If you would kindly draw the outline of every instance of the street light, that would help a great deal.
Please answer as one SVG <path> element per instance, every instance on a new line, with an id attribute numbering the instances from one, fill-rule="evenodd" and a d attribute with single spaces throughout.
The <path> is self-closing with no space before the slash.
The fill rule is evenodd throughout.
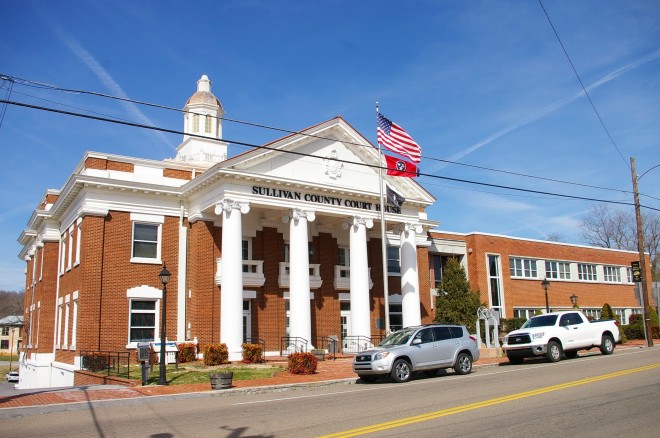
<path id="1" fill-rule="evenodd" d="M 550 283 L 546 277 L 541 283 L 542 286 L 545 292 L 546 309 L 546 313 L 549 313 L 548 291 L 550 284 Z"/>
<path id="2" fill-rule="evenodd" d="M 573 308 L 578 308 L 577 301 L 578 303 L 578 296 L 574 294 L 570 297 L 570 299 L 573 305 Z"/>
<path id="3" fill-rule="evenodd" d="M 165 264 L 163 264 L 163 268 L 159 275 L 158 275 L 163 286 L 162 299 L 162 305 L 161 328 L 160 336 L 161 340 L 159 365 L 159 378 L 158 385 L 167 385 L 165 357 L 166 343 L 166 287 L 171 275 L 167 269 Z"/>

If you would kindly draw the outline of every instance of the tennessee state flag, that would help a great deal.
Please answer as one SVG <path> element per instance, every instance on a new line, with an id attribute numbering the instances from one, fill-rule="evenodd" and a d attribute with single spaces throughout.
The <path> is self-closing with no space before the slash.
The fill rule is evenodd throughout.
<path id="1" fill-rule="evenodd" d="M 385 155 L 387 166 L 387 175 L 393 176 L 414 177 L 419 176 L 419 171 L 418 167 L 414 164 L 404 160 L 391 156 Z"/>

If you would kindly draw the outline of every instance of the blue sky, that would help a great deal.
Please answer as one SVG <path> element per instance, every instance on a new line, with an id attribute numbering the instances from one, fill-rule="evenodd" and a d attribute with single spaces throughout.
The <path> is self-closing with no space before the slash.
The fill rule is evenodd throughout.
<path id="1" fill-rule="evenodd" d="M 0 33 L 0 73 L 68 88 L 88 90 L 181 108 L 202 74 L 207 74 L 229 117 L 295 131 L 340 115 L 375 144 L 375 102 L 380 102 L 381 112 L 406 129 L 424 149 L 421 170 L 424 174 L 598 199 L 632 202 L 629 157 L 635 157 L 638 175 L 660 163 L 660 4 L 657 0 L 617 1 L 542 0 L 546 10 L 616 147 L 611 141 L 585 95 L 541 7 L 537 0 L 493 1 L 251 1 L 53 1 L 4 0 Z M 21 248 L 16 240 L 47 188 L 60 188 L 87 150 L 153 159 L 173 158 L 180 136 L 64 116 L 9 105 L 0 126 L 1 167 L 0 186 L 0 289 L 21 290 L 25 264 L 16 257 Z M 578 224 L 594 202 L 512 191 L 424 176 L 418 181 L 438 199 L 428 216 L 441 222 L 440 229 L 459 232 L 477 231 L 538 239 L 559 234 L 564 242 L 582 243 Z M 181 114 L 83 95 L 66 94 L 14 84 L 10 100 L 74 111 L 84 110 L 175 130 L 183 129 Z M 224 136 L 230 139 L 259 145 L 282 136 L 279 132 L 224 122 Z M 660 167 L 640 179 L 641 204 L 660 209 Z M 619 190 L 608 191 L 439 162 L 431 158 Z M 1 98 L 5 100 L 8 83 L 2 81 Z"/>

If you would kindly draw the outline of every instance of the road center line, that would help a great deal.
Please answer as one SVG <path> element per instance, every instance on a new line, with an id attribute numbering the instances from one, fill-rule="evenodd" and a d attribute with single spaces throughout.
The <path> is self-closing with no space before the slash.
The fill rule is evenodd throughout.
<path id="1" fill-rule="evenodd" d="M 421 422 L 485 407 L 508 402 L 538 395 L 613 378 L 650 370 L 660 367 L 660 363 L 616 372 L 582 379 L 514 394 L 509 395 L 455 407 L 433 412 L 372 425 L 327 435 L 320 438 L 341 437 L 352 437 Z"/>

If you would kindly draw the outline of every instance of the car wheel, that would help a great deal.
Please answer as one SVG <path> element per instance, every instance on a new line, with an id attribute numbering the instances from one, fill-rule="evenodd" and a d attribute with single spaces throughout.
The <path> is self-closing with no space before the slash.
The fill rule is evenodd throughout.
<path id="1" fill-rule="evenodd" d="M 371 375 L 358 375 L 359 378 L 365 383 L 372 383 L 376 381 L 378 377 L 379 376 Z"/>
<path id="2" fill-rule="evenodd" d="M 547 346 L 546 358 L 551 362 L 556 362 L 560 361 L 563 353 L 561 345 L 555 341 L 550 341 Z"/>
<path id="3" fill-rule="evenodd" d="M 566 358 L 571 359 L 576 358 L 578 355 L 578 351 L 574 350 L 570 350 L 572 351 L 565 351 L 564 354 Z"/>
<path id="4" fill-rule="evenodd" d="M 603 355 L 611 355 L 613 352 L 615 347 L 613 338 L 609 335 L 603 335 L 600 347 L 600 350 Z"/>
<path id="5" fill-rule="evenodd" d="M 513 356 L 507 356 L 510 363 L 514 365 L 522 364 L 524 359 L 523 357 Z"/>
<path id="6" fill-rule="evenodd" d="M 412 375 L 411 367 L 410 363 L 403 359 L 397 359 L 394 363 L 391 373 L 391 377 L 395 382 L 400 383 L 406 382 L 410 380 Z"/>
<path id="7" fill-rule="evenodd" d="M 463 352 L 458 355 L 454 369 L 457 374 L 464 375 L 469 374 L 472 369 L 472 359 L 470 355 Z"/>

